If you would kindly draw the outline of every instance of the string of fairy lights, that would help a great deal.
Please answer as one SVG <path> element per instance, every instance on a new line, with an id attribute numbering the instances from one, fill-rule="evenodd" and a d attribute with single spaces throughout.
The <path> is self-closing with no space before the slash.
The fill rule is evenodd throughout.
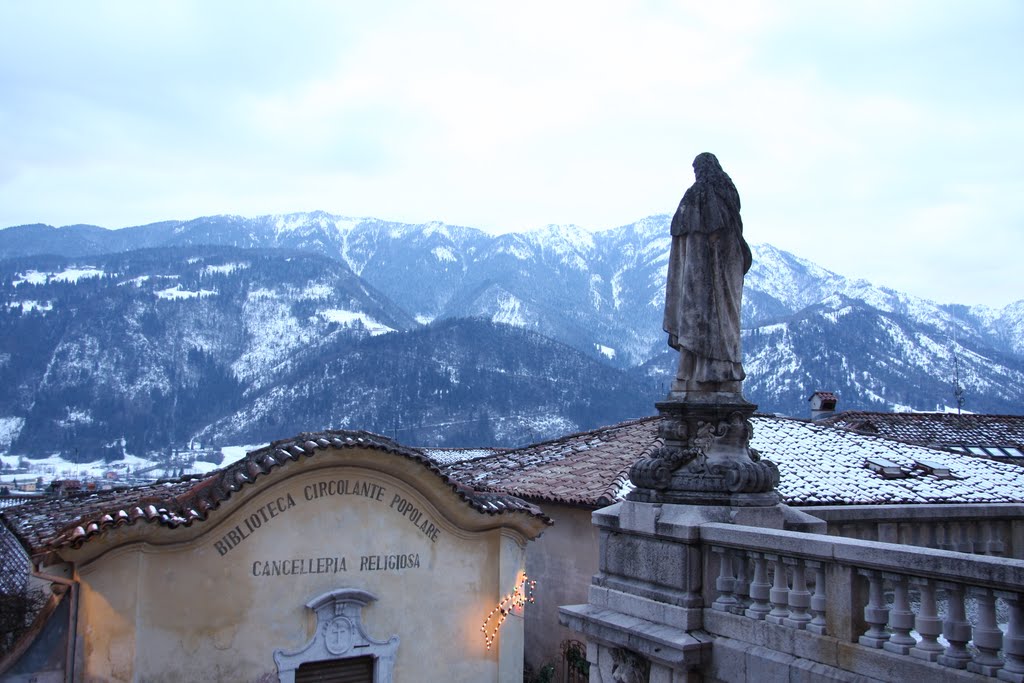
<path id="1" fill-rule="evenodd" d="M 517 582 L 512 592 L 505 595 L 498 604 L 487 616 L 480 630 L 484 633 L 486 648 L 489 651 L 496 640 L 498 632 L 508 615 L 517 608 L 524 608 L 527 603 L 534 603 L 534 590 L 537 582 L 524 575 L 521 581 Z"/>

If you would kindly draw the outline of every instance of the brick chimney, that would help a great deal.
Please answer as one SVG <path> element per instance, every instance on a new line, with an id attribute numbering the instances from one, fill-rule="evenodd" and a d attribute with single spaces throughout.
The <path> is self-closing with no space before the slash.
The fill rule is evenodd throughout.
<path id="1" fill-rule="evenodd" d="M 839 398 L 833 392 L 818 391 L 811 395 L 809 399 L 811 411 L 811 419 L 815 421 L 824 419 L 833 415 Z"/>

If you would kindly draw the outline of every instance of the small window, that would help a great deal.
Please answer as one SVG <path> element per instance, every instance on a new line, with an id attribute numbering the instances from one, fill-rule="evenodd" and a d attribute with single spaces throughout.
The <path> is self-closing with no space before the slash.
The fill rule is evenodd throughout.
<path id="1" fill-rule="evenodd" d="M 920 459 L 915 461 L 915 468 L 938 478 L 952 478 L 952 472 L 947 466 L 927 460 Z"/>
<path id="2" fill-rule="evenodd" d="M 901 469 L 899 465 L 887 459 L 875 456 L 866 459 L 864 465 L 865 467 L 887 479 L 894 478 L 902 478 L 906 476 L 906 472 Z"/>
<path id="3" fill-rule="evenodd" d="M 365 656 L 344 659 L 313 662 L 300 665 L 295 674 L 295 683 L 373 683 L 374 657 Z"/>
<path id="4" fill-rule="evenodd" d="M 1009 447 L 1005 447 L 987 446 L 986 448 L 998 457 L 1021 457 L 1020 450 Z"/>

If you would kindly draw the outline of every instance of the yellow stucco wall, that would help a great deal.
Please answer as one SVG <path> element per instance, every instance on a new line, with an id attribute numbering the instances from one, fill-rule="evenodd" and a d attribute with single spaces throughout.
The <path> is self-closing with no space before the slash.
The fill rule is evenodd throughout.
<path id="1" fill-rule="evenodd" d="M 545 513 L 555 519 L 555 524 L 540 538 L 530 544 L 527 555 L 527 572 L 530 578 L 536 580 L 535 601 L 525 612 L 525 661 L 536 671 L 548 663 L 558 665 L 562 657 L 560 644 L 566 640 L 581 640 L 580 635 L 558 623 L 558 607 L 565 605 L 587 603 L 591 579 L 598 570 L 598 533 L 591 520 L 592 510 L 588 508 L 549 503 L 544 506 Z"/>
<path id="2" fill-rule="evenodd" d="M 499 527 L 471 530 L 474 512 L 425 466 L 399 463 L 400 469 L 345 465 L 325 466 L 323 457 L 289 464 L 285 470 L 243 489 L 225 507 L 189 529 L 144 531 L 123 527 L 91 542 L 88 558 L 80 557 L 81 606 L 78 625 L 84 681 L 276 680 L 274 649 L 297 650 L 312 638 L 316 620 L 306 601 L 336 588 L 359 588 L 378 598 L 362 610 L 367 635 L 380 641 L 399 635 L 394 681 L 522 681 L 523 619 L 512 615 L 501 628 L 501 640 L 488 652 L 481 629 L 484 619 L 524 570 L 525 539 L 521 534 Z"/>

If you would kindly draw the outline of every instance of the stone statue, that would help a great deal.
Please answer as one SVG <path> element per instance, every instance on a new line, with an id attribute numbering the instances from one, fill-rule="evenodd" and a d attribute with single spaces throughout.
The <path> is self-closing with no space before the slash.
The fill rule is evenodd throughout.
<path id="1" fill-rule="evenodd" d="M 672 241 L 668 271 L 664 325 L 671 346 L 680 352 L 679 368 L 667 399 L 656 404 L 662 419 L 659 425 L 659 446 L 644 454 L 630 469 L 630 479 L 636 487 L 626 499 L 637 502 L 765 508 L 778 505 L 778 468 L 749 446 L 754 427 L 750 419 L 757 407 L 742 396 L 743 371 L 740 344 L 740 313 L 744 275 L 751 266 L 751 251 L 743 238 L 739 194 L 713 154 L 701 153 L 693 162 L 696 181 L 685 193 L 671 224 Z"/>
<path id="2" fill-rule="evenodd" d="M 671 223 L 672 237 L 663 328 L 669 335 L 669 345 L 680 352 L 680 362 L 670 397 L 685 400 L 697 400 L 730 393 L 741 397 L 741 383 L 745 376 L 741 361 L 740 338 L 740 315 L 743 279 L 751 264 L 751 252 L 743 237 L 739 195 L 734 185 L 712 153 L 701 153 L 693 162 L 696 181 L 685 193 Z"/>

